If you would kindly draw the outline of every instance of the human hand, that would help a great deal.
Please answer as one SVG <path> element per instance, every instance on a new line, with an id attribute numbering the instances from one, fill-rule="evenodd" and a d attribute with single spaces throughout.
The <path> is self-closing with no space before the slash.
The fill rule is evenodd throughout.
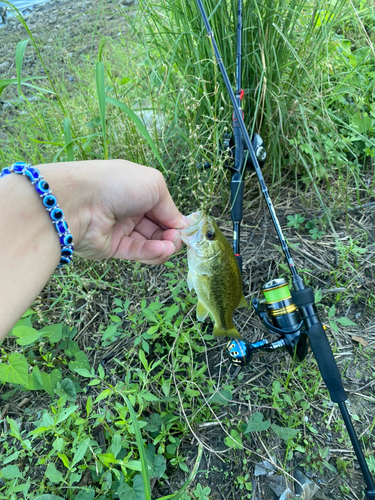
<path id="1" fill-rule="evenodd" d="M 186 227 L 183 217 L 176 207 L 170 195 L 163 177 L 159 171 L 123 160 L 95 161 L 69 162 L 61 164 L 42 165 L 37 167 L 45 177 L 63 210 L 74 239 L 75 252 L 84 258 L 96 260 L 111 258 L 134 260 L 149 264 L 159 264 L 165 262 L 171 255 L 179 250 L 182 245 L 179 232 L 175 229 Z"/>
<path id="2" fill-rule="evenodd" d="M 96 260 L 110 258 L 129 259 L 151 264 L 161 264 L 182 247 L 180 235 L 176 229 L 187 226 L 173 202 L 162 175 L 156 170 L 122 160 L 91 161 L 36 165 L 40 173 L 44 176 L 63 211 L 73 237 L 76 254 L 86 258 Z M 0 248 L 0 341 L 11 328 L 43 288 L 61 259 L 61 246 L 51 221 L 28 179 L 16 174 L 4 176 L 0 181 L 0 215 L 0 233 L 2 237 Z"/>

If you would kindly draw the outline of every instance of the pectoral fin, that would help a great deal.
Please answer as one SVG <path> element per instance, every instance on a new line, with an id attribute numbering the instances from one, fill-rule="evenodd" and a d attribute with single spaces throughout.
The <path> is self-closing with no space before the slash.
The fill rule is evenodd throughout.
<path id="1" fill-rule="evenodd" d="M 200 321 L 204 321 L 207 316 L 209 312 L 200 301 L 198 301 L 197 308 L 197 319 Z"/>
<path id="2" fill-rule="evenodd" d="M 190 292 L 193 288 L 194 290 L 194 287 L 192 274 L 189 270 L 187 278 L 187 282 Z"/>
<path id="3" fill-rule="evenodd" d="M 248 304 L 244 296 L 242 294 L 242 297 L 238 306 L 236 307 L 241 308 L 248 307 Z"/>
<path id="4" fill-rule="evenodd" d="M 210 288 L 207 276 L 201 276 L 199 280 L 199 286 L 201 289 L 201 293 L 202 291 L 206 298 L 206 300 L 208 300 L 210 299 Z"/>
<path id="5" fill-rule="evenodd" d="M 227 336 L 238 339 L 242 339 L 241 335 L 239 333 L 235 327 L 231 328 L 232 329 L 225 330 L 215 325 L 213 331 L 213 336 L 216 337 L 222 337 Z"/>

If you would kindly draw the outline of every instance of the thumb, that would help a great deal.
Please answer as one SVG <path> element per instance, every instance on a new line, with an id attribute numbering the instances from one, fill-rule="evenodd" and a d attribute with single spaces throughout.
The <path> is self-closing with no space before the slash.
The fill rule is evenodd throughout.
<path id="1" fill-rule="evenodd" d="M 148 217 L 162 225 L 163 225 L 167 228 L 180 229 L 185 228 L 188 224 L 185 222 L 184 217 L 179 211 L 173 201 L 163 177 L 159 185 L 159 199 L 154 207 L 147 215 Z"/>

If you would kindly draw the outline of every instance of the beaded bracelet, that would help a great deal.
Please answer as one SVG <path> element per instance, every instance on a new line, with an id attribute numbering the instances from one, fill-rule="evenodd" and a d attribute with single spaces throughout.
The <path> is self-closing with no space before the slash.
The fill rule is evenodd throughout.
<path id="1" fill-rule="evenodd" d="M 21 174 L 29 179 L 42 199 L 43 204 L 47 211 L 58 234 L 61 247 L 61 256 L 60 261 L 57 267 L 58 268 L 71 262 L 74 250 L 73 243 L 73 237 L 64 218 L 64 214 L 57 202 L 56 197 L 52 193 L 47 182 L 43 180 L 43 177 L 37 169 L 30 164 L 22 162 L 16 162 L 8 168 L 4 168 L 0 174 L 0 178 L 4 177 L 12 173 Z"/>

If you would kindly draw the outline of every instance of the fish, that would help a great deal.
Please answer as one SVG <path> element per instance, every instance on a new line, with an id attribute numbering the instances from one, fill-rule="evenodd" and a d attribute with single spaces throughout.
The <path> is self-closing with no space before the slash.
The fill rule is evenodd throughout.
<path id="1" fill-rule="evenodd" d="M 197 211 L 188 216 L 189 226 L 180 230 L 181 239 L 187 246 L 188 273 L 187 282 L 190 290 L 194 289 L 198 297 L 197 312 L 198 321 L 204 321 L 209 312 L 214 320 L 213 337 L 219 337 L 227 336 L 238 339 L 242 338 L 233 322 L 233 313 L 236 308 L 247 307 L 247 302 L 243 294 L 241 274 L 232 247 L 214 220 L 203 211 Z"/>

